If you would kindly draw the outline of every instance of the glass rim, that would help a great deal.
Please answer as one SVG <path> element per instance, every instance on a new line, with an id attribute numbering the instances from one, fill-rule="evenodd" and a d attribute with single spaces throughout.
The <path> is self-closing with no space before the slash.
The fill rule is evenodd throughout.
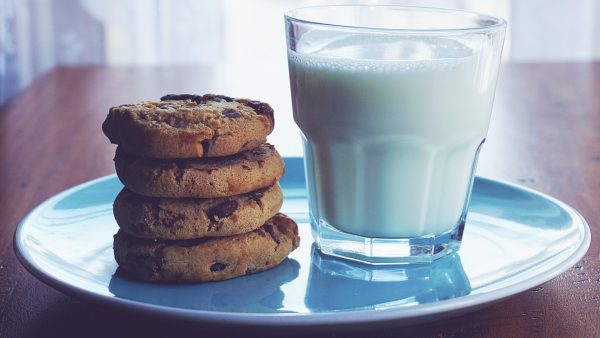
<path id="1" fill-rule="evenodd" d="M 341 4 L 337 5 L 320 5 L 299 7 L 289 10 L 284 13 L 284 17 L 286 21 L 334 28 L 353 29 L 351 30 L 378 32 L 392 32 L 417 34 L 419 33 L 430 34 L 434 33 L 439 34 L 458 34 L 484 32 L 505 28 L 508 22 L 505 19 L 486 14 L 476 12 L 457 9 L 452 9 L 429 7 L 413 6 L 391 5 L 348 4 Z M 421 12 L 446 13 L 456 15 L 478 17 L 491 24 L 478 27 L 436 28 L 383 28 L 355 25 L 348 25 L 329 23 L 324 21 L 316 20 L 303 19 L 299 17 L 297 12 L 305 10 L 332 8 L 341 8 L 339 7 L 358 8 L 392 8 L 409 12 Z"/>

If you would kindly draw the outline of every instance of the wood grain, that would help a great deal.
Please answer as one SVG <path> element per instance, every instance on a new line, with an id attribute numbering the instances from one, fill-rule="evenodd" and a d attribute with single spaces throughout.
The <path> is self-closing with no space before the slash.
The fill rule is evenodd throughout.
<path id="1" fill-rule="evenodd" d="M 269 336 L 268 332 L 225 332 L 222 328 L 176 323 L 119 312 L 66 296 L 43 284 L 26 272 L 16 260 L 12 248 L 12 237 L 19 220 L 34 206 L 55 193 L 87 180 L 114 172 L 112 160 L 114 147 L 107 142 L 99 127 L 111 105 L 153 98 L 169 92 L 209 92 L 230 93 L 218 67 L 186 68 L 118 68 L 80 67 L 55 69 L 0 110 L 0 206 L 0 337 L 33 337 L 50 335 L 75 336 L 164 336 L 180 335 Z M 362 333 L 325 333 L 321 336 L 350 337 L 391 337 L 402 336 L 467 337 L 600 337 L 600 186 L 600 63 L 557 63 L 553 64 L 509 64 L 503 66 L 497 93 L 492 126 L 480 160 L 478 174 L 528 186 L 556 197 L 575 207 L 587 220 L 592 230 L 592 244 L 586 256 L 572 269 L 543 285 L 471 314 L 427 324 Z M 258 98 L 266 101 L 275 100 L 279 114 L 289 114 L 288 91 L 285 76 L 267 74 L 261 80 L 269 94 Z M 257 86 L 255 77 L 240 75 L 232 86 L 233 95 L 241 87 Z"/>

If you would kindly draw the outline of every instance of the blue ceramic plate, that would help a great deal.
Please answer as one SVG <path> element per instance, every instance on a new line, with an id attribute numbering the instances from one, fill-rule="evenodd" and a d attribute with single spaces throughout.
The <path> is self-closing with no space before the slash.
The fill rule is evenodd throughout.
<path id="1" fill-rule="evenodd" d="M 243 326 L 294 326 L 351 328 L 357 325 L 377 327 L 431 320 L 467 312 L 531 288 L 552 279 L 572 266 L 583 256 L 590 244 L 590 231 L 585 221 L 574 209 L 555 199 L 529 189 L 484 178 L 476 178 L 461 251 L 428 265 L 372 267 L 320 255 L 313 247 L 308 219 L 302 162 L 301 158 L 287 158 L 287 174 L 281 182 L 286 198 L 282 210 L 299 223 L 302 245 L 281 264 L 272 270 L 226 281 L 203 284 L 171 285 L 141 283 L 115 274 L 117 266 L 112 253 L 112 236 L 118 229 L 112 215 L 112 201 L 122 186 L 115 176 L 103 177 L 72 188 L 49 199 L 30 212 L 20 224 L 15 235 L 15 250 L 20 260 L 31 273 L 46 283 L 65 293 L 114 306 L 185 320 Z"/>

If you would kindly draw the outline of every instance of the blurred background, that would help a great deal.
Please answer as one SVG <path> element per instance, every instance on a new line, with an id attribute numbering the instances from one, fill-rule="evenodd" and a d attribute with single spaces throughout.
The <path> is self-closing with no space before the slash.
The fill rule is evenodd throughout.
<path id="1" fill-rule="evenodd" d="M 220 94 L 249 97 L 268 101 L 281 113 L 278 119 L 279 125 L 274 136 L 287 154 L 300 154 L 299 142 L 284 145 L 292 127 L 289 97 L 272 97 L 272 88 L 287 85 L 287 71 L 283 13 L 290 8 L 312 5 L 346 3 L 415 5 L 462 9 L 481 12 L 505 18 L 509 23 L 503 58 L 504 62 L 548 62 L 587 61 L 600 58 L 600 2 L 593 0 L 530 0 L 524 1 L 508 0 L 369 1 L 271 0 L 0 0 L 0 107 L 46 72 L 56 67 L 67 66 L 101 66 L 122 67 L 143 66 L 160 67 L 199 66 L 214 69 L 214 86 L 205 90 L 216 92 L 226 87 L 228 91 Z"/>

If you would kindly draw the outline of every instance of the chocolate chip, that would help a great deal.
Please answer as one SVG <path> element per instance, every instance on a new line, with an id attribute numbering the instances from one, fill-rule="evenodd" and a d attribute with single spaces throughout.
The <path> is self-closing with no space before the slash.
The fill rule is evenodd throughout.
<path id="1" fill-rule="evenodd" d="M 213 207 L 206 212 L 208 216 L 213 222 L 217 222 L 218 220 L 229 216 L 237 210 L 238 206 L 238 202 L 234 200 L 230 200 L 219 204 Z"/>
<path id="2" fill-rule="evenodd" d="M 255 156 L 263 156 L 267 154 L 267 150 L 262 147 L 258 148 L 256 148 L 252 150 L 252 154 Z"/>
<path id="3" fill-rule="evenodd" d="M 227 264 L 216 262 L 210 266 L 210 271 L 215 272 L 221 271 L 225 269 L 227 266 Z"/>
<path id="4" fill-rule="evenodd" d="M 230 97 L 224 95 L 206 94 L 202 96 L 203 101 L 205 102 L 209 101 L 222 102 L 233 102 L 233 99 Z"/>
<path id="5" fill-rule="evenodd" d="M 185 220 L 185 216 L 179 213 L 167 210 L 161 210 L 160 215 L 161 224 L 166 228 L 169 228 Z"/>
<path id="6" fill-rule="evenodd" d="M 262 237 L 266 237 L 268 236 L 266 231 L 262 228 L 257 228 L 259 229 L 255 229 L 254 232 L 255 233 L 259 236 Z"/>
<path id="7" fill-rule="evenodd" d="M 250 154 L 251 154 L 250 158 L 247 159 L 258 162 L 259 166 L 263 167 L 261 162 L 266 161 L 271 154 L 272 152 L 272 148 L 269 148 L 267 144 L 265 144 L 260 147 L 253 149 Z"/>
<path id="8" fill-rule="evenodd" d="M 238 118 L 242 116 L 242 115 L 239 111 L 229 108 L 227 109 L 225 109 L 221 114 L 226 117 L 229 118 Z"/>
<path id="9" fill-rule="evenodd" d="M 240 166 L 245 170 L 251 170 L 251 167 L 247 165 L 244 164 Z"/>
<path id="10" fill-rule="evenodd" d="M 184 100 L 182 101 L 189 100 L 193 101 L 198 104 L 205 103 L 209 101 L 224 102 L 233 102 L 233 99 L 227 96 L 222 95 L 208 94 L 200 96 L 201 95 L 185 94 L 169 94 L 161 97 L 161 101 L 178 100 L 176 101 Z"/>
<path id="11" fill-rule="evenodd" d="M 202 146 L 203 150 L 203 155 L 201 155 L 205 157 L 208 155 L 209 151 L 212 146 L 216 141 L 217 137 L 219 136 L 218 134 L 214 134 L 212 138 L 210 139 L 203 140 L 200 142 Z"/>
<path id="12" fill-rule="evenodd" d="M 202 140 L 201 143 L 203 150 L 203 156 L 206 156 L 208 154 L 210 146 L 211 146 L 211 140 L 209 139 L 204 139 L 206 140 Z"/>
<path id="13" fill-rule="evenodd" d="M 245 105 L 250 107 L 255 110 L 256 113 L 260 115 L 273 115 L 274 111 L 270 106 L 269 104 L 258 101 L 252 100 L 239 99 L 237 101 Z"/>
<path id="14" fill-rule="evenodd" d="M 251 192 L 247 195 L 249 199 L 259 199 L 263 197 L 265 192 L 270 188 L 268 187 L 266 188 L 264 188 L 256 190 Z"/>
<path id="15" fill-rule="evenodd" d="M 271 224 L 267 223 L 266 222 L 263 226 L 263 227 L 273 240 L 275 243 L 279 245 L 280 243 L 280 234 Z"/>
<path id="16" fill-rule="evenodd" d="M 168 101 L 172 100 L 179 101 L 183 100 L 183 101 L 187 100 L 191 100 L 199 104 L 205 102 L 205 101 L 202 96 L 190 94 L 168 94 L 160 98 L 161 101 Z"/>

